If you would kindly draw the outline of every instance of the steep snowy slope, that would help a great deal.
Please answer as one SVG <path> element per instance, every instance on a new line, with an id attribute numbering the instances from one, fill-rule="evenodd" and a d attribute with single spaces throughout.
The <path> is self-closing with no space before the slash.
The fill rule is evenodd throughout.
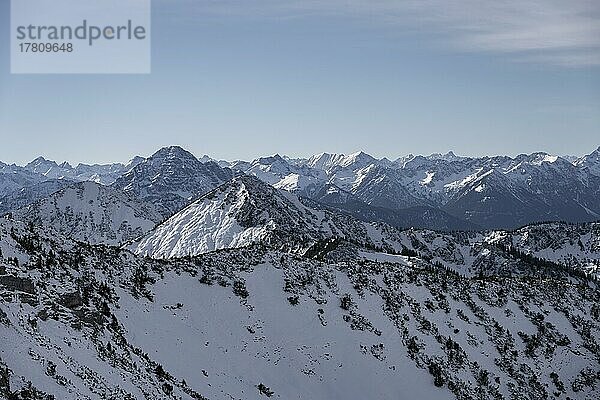
<path id="1" fill-rule="evenodd" d="M 9 193 L 6 195 L 0 198 L 0 215 L 13 211 L 42 199 L 63 188 L 73 185 L 76 182 L 63 179 L 51 179 L 49 180 L 40 182 L 31 186 L 27 186 Z"/>
<path id="2" fill-rule="evenodd" d="M 593 175 L 600 177 L 600 146 L 595 151 L 587 155 L 576 160 L 573 164 L 582 169 L 588 172 Z"/>
<path id="3" fill-rule="evenodd" d="M 356 230 L 366 234 L 366 228 L 358 221 L 309 208 L 302 204 L 295 195 L 274 188 L 252 176 L 241 175 L 205 195 L 167 220 L 129 247 L 135 253 L 161 258 L 168 258 L 190 256 L 225 248 L 243 247 L 255 243 L 262 243 L 277 248 L 282 248 L 303 252 L 316 242 L 335 236 L 344 237 L 355 234 L 357 240 L 365 240 L 365 235 L 356 235 Z"/>
<path id="4" fill-rule="evenodd" d="M 488 276 L 464 278 L 420 258 L 360 251 L 331 262 L 266 250 L 260 246 L 215 252 L 200 257 L 165 263 L 141 258 L 115 248 L 81 246 L 61 237 L 12 221 L 0 220 L 0 395 L 7 398 L 106 399 L 277 399 L 347 400 L 415 398 L 432 399 L 596 399 L 600 394 L 599 291 L 596 283 L 563 273 L 546 275 L 530 266 L 510 277 Z"/>
<path id="5" fill-rule="evenodd" d="M 14 219 L 40 226 L 48 227 L 74 239 L 92 244 L 106 244 L 117 245 L 143 235 L 161 221 L 162 217 L 153 205 L 141 202 L 131 198 L 127 195 L 112 188 L 91 182 L 80 182 L 25 207 L 13 212 Z"/>
<path id="6" fill-rule="evenodd" d="M 507 240 L 514 234 L 508 231 L 468 232 L 446 233 L 420 229 L 399 230 L 384 223 L 367 223 L 348 215 L 340 214 L 338 210 L 310 200 L 301 201 L 294 195 L 273 188 L 251 176 L 239 176 L 204 196 L 167 220 L 146 235 L 127 246 L 134 253 L 157 258 L 168 259 L 194 256 L 222 249 L 246 247 L 255 244 L 306 256 L 355 246 L 389 252 L 395 254 L 412 254 L 466 276 L 477 276 L 484 274 L 507 276 L 521 272 L 528 264 L 510 249 L 515 246 Z M 558 272 L 564 269 L 570 269 L 577 273 L 597 274 L 600 269 L 600 253 L 595 242 L 599 237 L 596 224 L 586 224 L 579 227 L 580 234 L 573 233 L 567 238 L 558 226 L 551 224 L 524 228 L 524 232 L 535 231 L 530 240 L 553 243 L 555 253 L 537 249 L 531 255 L 553 263 L 549 268 Z M 569 256 L 581 238 L 588 250 Z"/>
<path id="7" fill-rule="evenodd" d="M 193 199 L 213 189 L 217 186 L 231 178 L 233 174 L 231 170 L 222 168 L 213 162 L 201 162 L 192 154 L 177 146 L 171 146 L 159 150 L 149 158 L 138 164 L 123 176 L 116 180 L 113 187 L 141 200 L 152 203 L 158 208 L 164 217 L 170 216 L 188 204 Z"/>
<path id="8" fill-rule="evenodd" d="M 330 184 L 327 184 L 310 194 L 310 199 L 316 201 L 315 207 L 324 207 L 334 212 L 343 212 L 365 222 L 382 222 L 397 228 L 407 228 L 411 227 L 424 228 L 443 231 L 460 230 L 476 230 L 481 228 L 431 206 L 417 206 L 399 209 L 380 207 L 368 204 L 355 195 Z"/>
<path id="9" fill-rule="evenodd" d="M 547 223 L 536 225 L 527 226 L 512 232 L 496 232 L 489 235 L 488 241 L 494 243 L 500 243 L 514 248 L 522 252 L 539 258 L 556 262 L 585 272 L 600 277 L 600 223 L 578 224 L 556 223 Z"/>
<path id="10" fill-rule="evenodd" d="M 7 165 L 0 162 L 0 197 L 6 196 L 12 192 L 19 190 L 25 187 L 30 186 L 45 180 L 45 177 L 36 173 L 28 171 L 16 165 Z"/>

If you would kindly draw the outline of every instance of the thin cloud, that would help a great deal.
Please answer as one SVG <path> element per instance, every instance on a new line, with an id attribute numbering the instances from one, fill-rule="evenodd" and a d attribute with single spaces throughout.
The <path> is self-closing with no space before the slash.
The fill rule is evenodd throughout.
<path id="1" fill-rule="evenodd" d="M 186 3 L 186 7 L 192 7 L 204 17 L 267 18 L 300 18 L 312 15 L 337 16 L 359 18 L 426 34 L 435 34 L 443 45 L 459 51 L 496 53 L 508 55 L 518 61 L 550 64 L 562 67 L 584 67 L 600 65 L 600 2 L 593 0 L 407 0 L 260 0 L 253 1 L 226 0 L 198 0 Z"/>

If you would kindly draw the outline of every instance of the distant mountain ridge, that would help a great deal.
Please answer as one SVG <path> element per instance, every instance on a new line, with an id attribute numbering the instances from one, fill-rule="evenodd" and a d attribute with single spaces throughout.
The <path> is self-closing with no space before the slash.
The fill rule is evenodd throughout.
<path id="1" fill-rule="evenodd" d="M 103 165 L 97 164 L 92 165 L 84 164 L 79 164 L 74 168 L 66 161 L 58 165 L 55 161 L 46 160 L 44 157 L 38 157 L 24 167 L 27 170 L 44 176 L 49 179 L 68 179 L 76 181 L 91 181 L 106 185 L 110 185 L 119 177 L 139 163 L 144 160 L 140 157 L 136 157 L 126 164 L 116 163 Z"/>
<path id="2" fill-rule="evenodd" d="M 89 181 L 110 185 L 143 201 L 155 204 L 166 219 L 200 196 L 229 180 L 237 173 L 253 175 L 272 186 L 321 203 L 326 207 L 350 214 L 362 220 L 385 222 L 400 228 L 415 227 L 443 230 L 514 229 L 528 224 L 545 221 L 587 222 L 600 219 L 600 148 L 583 157 L 569 159 L 541 152 L 516 156 L 472 157 L 458 156 L 452 152 L 427 156 L 411 155 L 392 160 L 375 158 L 363 152 L 348 154 L 321 153 L 308 158 L 293 158 L 277 155 L 262 157 L 249 161 L 217 161 L 205 155 L 199 159 L 177 145 L 161 149 L 148 158 L 136 157 L 127 164 L 92 165 L 80 164 L 74 167 L 65 162 L 60 164 L 40 157 L 23 167 L 0 163 L 0 212 L 7 212 L 47 195 L 52 186 L 61 186 L 58 180 Z M 55 184 L 41 184 L 55 179 Z"/>
<path id="3" fill-rule="evenodd" d="M 479 227 L 511 229 L 539 221 L 562 220 L 573 222 L 593 221 L 600 219 L 600 148 L 590 154 L 572 162 L 546 153 L 523 154 L 513 158 L 505 156 L 474 158 L 457 156 L 453 153 L 403 157 L 396 160 L 376 159 L 362 152 L 346 155 L 323 153 L 310 158 L 293 160 L 279 156 L 261 158 L 249 163 L 232 163 L 230 167 L 256 176 L 274 186 L 323 202 L 328 205 L 346 211 L 350 208 L 359 214 L 367 214 L 370 207 L 378 207 L 409 215 L 405 210 L 422 207 L 451 215 L 463 223 L 452 223 L 440 229 L 464 229 L 468 224 Z M 330 189 L 351 194 L 347 199 L 351 205 L 322 194 Z M 413 214 L 411 226 L 430 227 L 427 218 L 416 218 Z M 389 220 L 393 225 L 404 227 L 393 220 Z"/>
<path id="4" fill-rule="evenodd" d="M 64 188 L 74 184 L 76 182 L 65 179 L 51 179 L 43 181 L 15 190 L 0 198 L 0 215 L 13 211 L 33 203 L 46 197 Z"/>

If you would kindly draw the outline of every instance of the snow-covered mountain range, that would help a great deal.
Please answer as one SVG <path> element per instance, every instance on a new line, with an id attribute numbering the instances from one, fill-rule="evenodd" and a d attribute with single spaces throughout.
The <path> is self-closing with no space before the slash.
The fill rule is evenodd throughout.
<path id="1" fill-rule="evenodd" d="M 14 165 L 8 165 L 0 162 L 0 197 L 3 197 L 27 187 L 48 179 L 43 176 L 32 172 L 22 167 Z"/>
<path id="2" fill-rule="evenodd" d="M 599 202 L 598 152 L 571 161 L 541 153 L 515 157 L 467 158 L 454 155 L 409 156 L 392 161 L 358 153 L 347 156 L 323 154 L 304 159 L 275 156 L 236 162 L 216 161 L 207 156 L 199 158 L 175 145 L 125 165 L 71 167 L 39 158 L 25 167 L 0 165 L 0 289 L 0 398 L 15 399 L 387 399 L 410 398 L 443 399 L 597 399 L 600 395 L 600 222 L 596 222 Z M 510 230 L 498 229 L 546 219 L 568 221 L 536 223 Z"/>
<path id="3" fill-rule="evenodd" d="M 306 159 L 294 159 L 277 155 L 249 161 L 216 161 L 205 155 L 200 159 L 180 147 L 173 146 L 161 149 L 147 159 L 136 157 L 126 164 L 94 165 L 79 164 L 75 169 L 65 162 L 60 164 L 40 157 L 23 167 L 0 164 L 0 213 L 13 210 L 24 203 L 23 195 L 29 194 L 32 200 L 37 200 L 35 193 L 47 195 L 47 186 L 35 187 L 41 182 L 57 179 L 73 181 L 89 180 L 112 186 L 142 200 L 154 203 L 165 217 L 169 217 L 194 200 L 240 173 L 252 175 L 273 186 L 322 203 L 333 209 L 345 212 L 365 221 L 381 221 L 397 227 L 418 227 L 445 230 L 512 229 L 535 222 L 552 221 L 581 222 L 598 220 L 600 216 L 600 148 L 583 157 L 571 159 L 540 153 L 512 157 L 502 156 L 476 158 L 457 156 L 453 153 L 401 157 L 393 161 L 375 158 L 362 152 L 347 155 L 322 153 Z"/>
<path id="4" fill-rule="evenodd" d="M 444 233 L 420 229 L 398 230 L 384 223 L 366 222 L 336 211 L 308 199 L 303 200 L 292 193 L 276 189 L 254 177 L 245 175 L 237 177 L 213 190 L 159 225 L 146 235 L 132 242 L 128 248 L 134 253 L 161 259 L 169 259 L 196 256 L 222 249 L 246 247 L 255 244 L 266 245 L 277 250 L 304 256 L 331 252 L 339 247 L 340 240 L 361 248 L 376 249 L 393 254 L 415 254 L 465 276 L 476 276 L 483 269 L 499 274 L 512 273 L 520 256 L 535 257 L 581 273 L 600 277 L 600 223 L 577 224 L 551 223 L 527 226 L 516 231 L 493 230 L 489 231 Z"/>
<path id="5" fill-rule="evenodd" d="M 29 171 L 39 174 L 49 179 L 66 179 L 76 181 L 91 181 L 105 185 L 110 185 L 118 178 L 141 162 L 144 159 L 136 156 L 126 164 L 116 163 L 103 165 L 93 164 L 95 165 L 79 164 L 74 168 L 66 161 L 58 165 L 55 161 L 47 160 L 43 157 L 39 157 L 27 164 L 24 168 Z"/>
<path id="6" fill-rule="evenodd" d="M 290 159 L 277 156 L 258 159 L 251 163 L 231 163 L 229 167 L 254 175 L 276 187 L 295 192 L 301 195 L 323 201 L 332 206 L 342 209 L 346 208 L 346 198 L 359 213 L 367 213 L 369 206 L 387 210 L 387 215 L 402 215 L 415 207 L 424 207 L 440 216 L 451 215 L 463 222 L 448 220 L 445 229 L 465 229 L 467 223 L 484 228 L 513 228 L 535 222 L 557 220 L 576 222 L 597 220 L 600 216 L 600 172 L 600 148 L 592 153 L 573 162 L 543 153 L 535 153 L 512 158 L 503 156 L 478 158 L 459 157 L 454 154 L 404 157 L 393 161 L 377 159 L 360 152 L 348 156 L 324 153 L 307 159 Z M 326 195 L 332 191 L 353 194 L 344 199 L 337 196 L 331 201 Z M 425 218 L 421 221 L 414 221 L 414 226 L 428 226 Z M 388 222 L 395 221 L 381 212 L 380 220 Z M 361 208 L 357 200 L 367 203 Z"/>

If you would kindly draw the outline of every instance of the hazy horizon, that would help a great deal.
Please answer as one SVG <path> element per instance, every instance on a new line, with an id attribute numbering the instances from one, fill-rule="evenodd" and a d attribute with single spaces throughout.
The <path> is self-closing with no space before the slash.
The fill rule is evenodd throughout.
<path id="1" fill-rule="evenodd" d="M 159 147 L 148 153 L 133 154 L 129 158 L 125 159 L 89 160 L 84 159 L 70 160 L 55 158 L 46 154 L 38 154 L 19 162 L 6 160 L 0 158 L 0 162 L 7 164 L 15 164 L 19 166 L 24 166 L 40 157 L 42 157 L 48 161 L 53 161 L 59 164 L 66 162 L 74 167 L 79 164 L 105 164 L 120 163 L 125 164 L 130 161 L 135 157 L 147 158 L 153 155 L 157 151 L 165 147 L 178 146 L 191 153 L 199 159 L 206 156 L 218 161 L 252 161 L 262 157 L 268 157 L 277 155 L 294 159 L 309 159 L 310 157 L 324 153 L 331 154 L 343 155 L 347 156 L 361 152 L 365 153 L 377 159 L 386 159 L 394 161 L 400 158 L 411 156 L 425 156 L 445 155 L 452 153 L 457 157 L 478 158 L 500 156 L 507 156 L 513 158 L 519 155 L 537 153 L 544 153 L 561 157 L 582 157 L 600 149 L 599 145 L 582 154 L 559 154 L 541 150 L 530 152 L 523 152 L 512 154 L 465 154 L 457 150 L 449 150 L 441 152 L 425 153 L 408 152 L 404 154 L 395 155 L 375 154 L 359 149 L 349 152 L 320 151 L 320 152 L 308 154 L 301 154 L 280 152 L 264 154 L 258 154 L 249 158 L 234 158 L 230 159 L 210 154 L 196 152 L 190 148 L 180 144 L 172 144 Z"/>
<path id="2" fill-rule="evenodd" d="M 165 145 L 180 144 L 197 154 L 226 159 L 249 159 L 266 154 L 279 153 L 304 156 L 325 151 L 348 154 L 359 149 L 379 157 L 394 158 L 408 153 L 423 154 L 453 152 L 465 155 L 503 154 L 510 155 L 543 151 L 553 154 L 585 155 L 600 145 L 600 3 L 582 0 L 565 3 L 559 0 L 487 1 L 453 3 L 440 0 L 415 1 L 268 0 L 255 1 L 152 0 L 152 73 L 148 75 L 10 75 L 8 28 L 0 42 L 0 160 L 24 164 L 39 155 L 73 163 L 125 160 L 136 154 L 148 154 Z M 9 0 L 0 2 L 1 26 L 9 26 Z"/>

